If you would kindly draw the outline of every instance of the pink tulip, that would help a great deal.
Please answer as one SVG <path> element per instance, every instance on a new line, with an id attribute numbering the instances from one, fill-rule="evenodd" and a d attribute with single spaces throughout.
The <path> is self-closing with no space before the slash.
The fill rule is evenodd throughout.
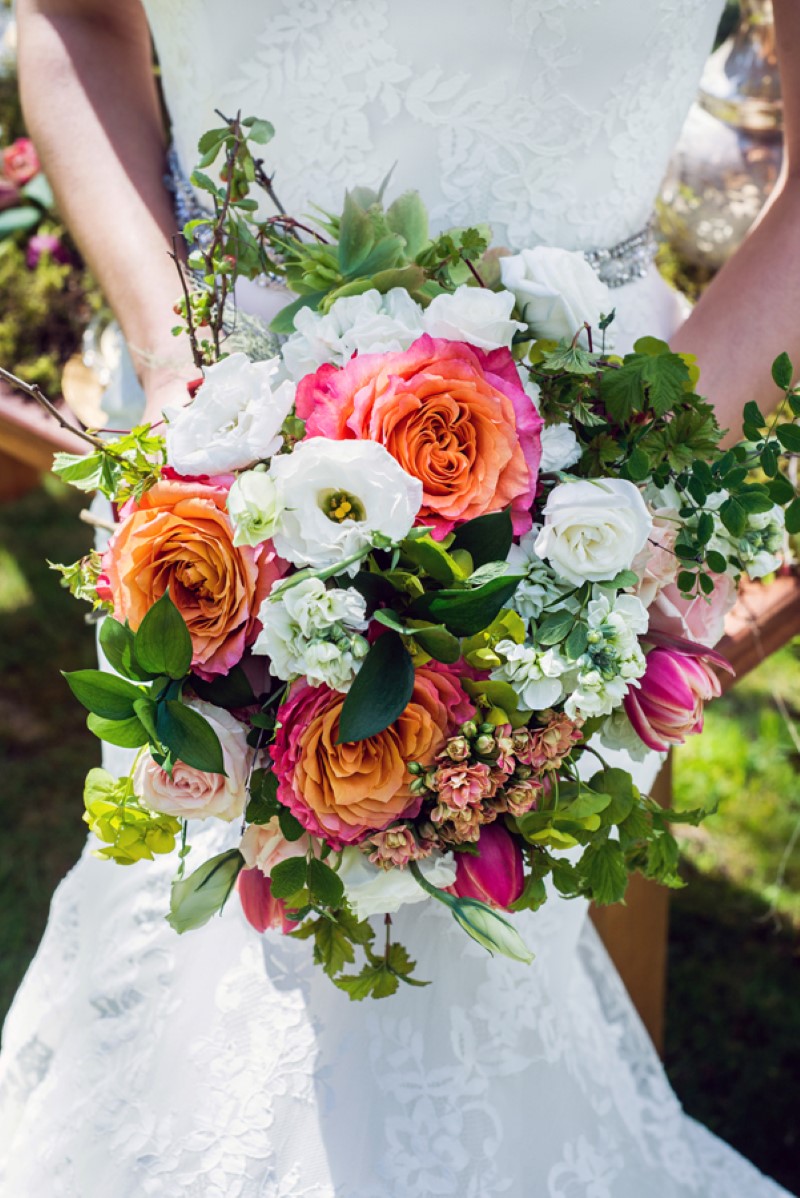
<path id="1" fill-rule="evenodd" d="M 522 852 L 517 842 L 500 822 L 482 826 L 478 842 L 478 856 L 463 852 L 456 854 L 456 878 L 450 892 L 461 898 L 477 899 L 497 908 L 508 909 L 521 894 L 524 884 Z"/>
<path id="2" fill-rule="evenodd" d="M 297 924 L 287 918 L 285 906 L 282 900 L 273 898 L 271 891 L 271 881 L 257 867 L 241 870 L 237 880 L 237 887 L 244 915 L 250 924 L 259 932 L 272 928 L 278 928 L 284 933 L 292 931 Z"/>
<path id="3" fill-rule="evenodd" d="M 646 669 L 638 688 L 631 687 L 624 701 L 625 710 L 638 736 L 651 750 L 666 751 L 673 745 L 683 744 L 687 736 L 702 732 L 704 703 L 721 694 L 720 682 L 709 663 L 731 670 L 729 663 L 715 651 L 673 638 L 682 648 L 658 646 L 650 651 L 646 660 Z"/>

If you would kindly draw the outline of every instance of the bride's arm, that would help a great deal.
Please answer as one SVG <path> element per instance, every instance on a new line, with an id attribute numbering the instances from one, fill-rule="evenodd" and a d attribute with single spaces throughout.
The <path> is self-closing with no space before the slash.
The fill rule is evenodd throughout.
<path id="1" fill-rule="evenodd" d="M 161 403 L 185 394 L 183 379 L 192 372 L 184 348 L 168 332 L 175 319 L 171 309 L 180 289 L 175 267 L 168 257 L 176 224 L 163 178 L 165 144 L 159 101 L 152 71 L 151 44 L 146 18 L 139 0 L 18 0 L 20 86 L 26 121 L 56 195 L 59 208 L 120 321 L 148 397 L 148 417 L 159 419 Z"/>
<path id="2" fill-rule="evenodd" d="M 717 275 L 690 316 L 671 342 L 675 349 L 696 354 L 701 370 L 701 392 L 714 402 L 722 425 L 740 433 L 743 404 L 754 398 L 766 411 L 775 406 L 779 394 L 770 380 L 770 364 L 785 349 L 800 368 L 800 4 L 795 0 L 775 0 L 774 8 L 785 112 L 785 148 L 783 175 L 769 203 L 740 249 Z"/>

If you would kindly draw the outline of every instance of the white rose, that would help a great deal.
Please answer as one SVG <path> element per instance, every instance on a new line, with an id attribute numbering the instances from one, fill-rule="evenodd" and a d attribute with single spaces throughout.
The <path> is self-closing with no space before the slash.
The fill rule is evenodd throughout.
<path id="1" fill-rule="evenodd" d="M 553 247 L 541 246 L 499 259 L 503 285 L 514 294 L 523 317 L 537 338 L 571 341 L 586 321 L 596 331 L 600 316 L 610 312 L 613 306 L 608 289 L 580 252 L 573 252 Z M 585 329 L 580 338 L 582 345 L 589 345 Z"/>
<path id="2" fill-rule="evenodd" d="M 542 454 L 539 468 L 541 473 L 553 473 L 566 470 L 580 459 L 583 451 L 576 435 L 569 424 L 562 423 L 545 426 L 540 433 Z"/>
<path id="3" fill-rule="evenodd" d="M 281 428 L 293 405 L 295 388 L 288 380 L 280 381 L 280 362 L 278 358 L 260 362 L 250 362 L 244 353 L 235 353 L 206 369 L 204 381 L 191 404 L 186 407 L 164 410 L 168 421 L 166 432 L 167 460 L 174 469 L 183 474 L 218 474 L 245 468 L 276 453 L 282 444 Z"/>
<path id="4" fill-rule="evenodd" d="M 516 331 L 525 331 L 526 325 L 510 318 L 516 298 L 508 291 L 495 292 L 485 288 L 462 285 L 453 293 L 437 295 L 425 311 L 423 318 L 425 331 L 434 337 L 466 342 L 487 351 L 510 346 Z"/>
<path id="5" fill-rule="evenodd" d="M 422 332 L 422 311 L 403 288 L 396 288 L 383 295 L 374 289 L 357 296 L 343 297 L 335 301 L 326 315 L 307 308 L 301 309 L 295 317 L 295 331 L 284 344 L 282 354 L 285 366 L 291 377 L 298 381 L 324 364 L 344 365 L 355 353 L 397 352 L 406 349 Z"/>
<path id="6" fill-rule="evenodd" d="M 273 540 L 276 551 L 287 560 L 300 567 L 327 568 L 368 548 L 378 533 L 398 542 L 410 531 L 422 501 L 422 482 L 407 474 L 383 446 L 372 441 L 333 441 L 319 437 L 300 442 L 290 455 L 282 455 L 273 459 L 270 472 L 280 492 L 284 510 Z M 347 568 L 353 574 L 357 568 L 355 564 Z"/>
<path id="7" fill-rule="evenodd" d="M 536 554 L 548 561 L 556 572 L 576 586 L 589 581 L 610 580 L 623 570 L 629 569 L 635 557 L 645 545 L 652 528 L 652 517 L 638 489 L 630 481 L 615 479 L 564 482 L 553 488 L 543 512 L 544 525 L 535 543 Z"/>
<path id="8" fill-rule="evenodd" d="M 385 870 L 375 865 L 356 847 L 350 846 L 344 849 L 338 873 L 344 885 L 347 899 L 359 920 L 386 913 L 393 914 L 405 905 L 426 900 L 429 896 L 419 885 L 409 870 L 396 868 Z M 419 862 L 420 871 L 429 883 L 443 889 L 454 883 L 456 874 L 455 860 L 452 853 L 428 857 Z"/>
<path id="9" fill-rule="evenodd" d="M 134 791 L 150 809 L 182 819 L 203 819 L 215 817 L 229 822 L 241 814 L 246 803 L 249 754 L 247 743 L 247 728 L 225 710 L 197 698 L 186 704 L 205 718 L 217 735 L 221 744 L 225 774 L 206 773 L 179 761 L 175 763 L 171 777 L 156 763 L 148 751 L 144 750 L 138 759 L 133 776 Z"/>
<path id="10" fill-rule="evenodd" d="M 234 546 L 246 545 L 255 546 L 271 537 L 276 528 L 282 511 L 279 494 L 272 477 L 264 470 L 255 469 L 242 474 L 234 481 L 228 493 L 227 506 L 234 529 Z"/>

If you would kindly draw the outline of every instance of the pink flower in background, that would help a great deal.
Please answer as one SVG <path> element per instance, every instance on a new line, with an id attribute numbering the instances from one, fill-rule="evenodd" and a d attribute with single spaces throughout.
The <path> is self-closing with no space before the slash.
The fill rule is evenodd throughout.
<path id="1" fill-rule="evenodd" d="M 34 235 L 29 239 L 26 249 L 26 264 L 29 269 L 34 270 L 43 254 L 48 254 L 53 261 L 62 264 L 69 264 L 71 260 L 71 255 L 61 240 L 53 234 L 40 233 Z"/>
<path id="2" fill-rule="evenodd" d="M 516 533 L 522 533 L 531 527 L 530 509 L 534 499 L 541 451 L 540 436 L 542 421 L 524 391 L 512 357 L 506 348 L 487 353 L 466 344 L 422 335 L 406 351 L 356 356 L 341 369 L 327 364 L 301 381 L 297 393 L 297 414 L 307 421 L 306 435 L 335 439 L 369 439 L 384 445 L 406 472 L 423 483 L 423 501 L 417 522 L 433 525 L 438 536 L 444 536 L 455 526 L 478 516 L 511 507 Z"/>
<path id="3" fill-rule="evenodd" d="M 19 187 L 23 186 L 31 180 L 41 169 L 41 165 L 33 143 L 29 138 L 22 137 L 17 139 L 3 150 L 2 158 L 3 172 L 8 180 L 13 184 Z"/>
<path id="4" fill-rule="evenodd" d="M 279 929 L 285 934 L 292 931 L 297 925 L 287 918 L 285 905 L 282 900 L 273 898 L 271 891 L 271 881 L 257 868 L 245 868 L 239 874 L 236 885 L 245 918 L 260 933 L 270 929 Z"/>
<path id="5" fill-rule="evenodd" d="M 703 731 L 704 703 L 721 694 L 720 682 L 710 663 L 731 670 L 729 663 L 717 652 L 689 645 L 682 650 L 658 646 L 647 654 L 645 674 L 640 678 L 638 688 L 631 687 L 624 700 L 625 710 L 638 736 L 651 749 L 664 752 L 672 746 L 684 743 L 686 737 Z"/>
<path id="6" fill-rule="evenodd" d="M 707 647 L 713 647 L 723 635 L 725 618 L 736 603 L 737 587 L 729 575 L 710 574 L 714 584 L 714 589 L 710 596 L 698 595 L 693 598 L 685 597 L 674 583 L 662 588 L 650 610 L 650 629 L 686 638 Z"/>
<path id="7" fill-rule="evenodd" d="M 506 909 L 521 895 L 524 884 L 523 856 L 519 845 L 502 824 L 497 822 L 482 826 L 477 844 L 478 855 L 460 853 L 456 854 L 457 869 L 455 882 L 450 891 L 459 897 L 477 899 L 497 908 Z"/>

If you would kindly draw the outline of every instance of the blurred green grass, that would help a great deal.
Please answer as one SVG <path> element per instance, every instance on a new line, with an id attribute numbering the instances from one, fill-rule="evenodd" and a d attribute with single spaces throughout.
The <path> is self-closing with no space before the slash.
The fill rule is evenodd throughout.
<path id="1" fill-rule="evenodd" d="M 777 689 L 796 717 L 800 707 L 800 662 L 797 646 L 783 649 L 708 710 L 705 737 L 695 738 L 676 754 L 675 801 L 686 806 L 719 804 L 719 813 L 682 837 L 689 886 L 672 897 L 666 1063 L 671 1080 L 686 1109 L 792 1190 L 800 1190 L 796 1093 L 800 1067 L 800 1005 L 797 1001 L 800 942 L 800 847 L 790 856 L 781 885 L 776 878 L 800 813 L 798 775 L 791 740 L 770 696 Z M 83 617 L 88 609 L 63 591 L 45 559 L 72 561 L 89 547 L 92 532 L 76 518 L 86 499 L 50 478 L 19 501 L 0 506 L 0 757 L 3 773 L 0 873 L 0 1019 L 8 1005 L 43 932 L 52 890 L 80 853 L 84 840 L 80 798 L 85 771 L 98 760 L 98 747 L 57 671 L 93 665 L 95 636 Z"/>

